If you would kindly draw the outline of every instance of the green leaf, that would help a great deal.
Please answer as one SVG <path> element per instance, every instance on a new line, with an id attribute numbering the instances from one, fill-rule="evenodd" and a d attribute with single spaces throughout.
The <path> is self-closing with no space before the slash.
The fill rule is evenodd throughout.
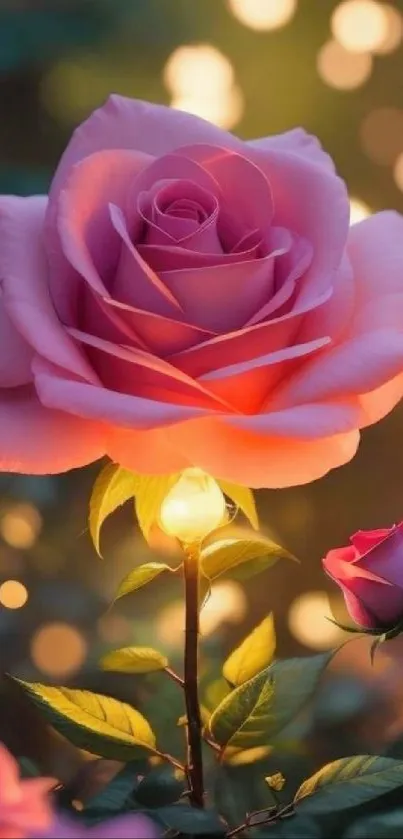
<path id="1" fill-rule="evenodd" d="M 129 761 L 122 770 L 117 773 L 114 777 L 101 791 L 91 798 L 85 808 L 85 812 L 86 816 L 95 816 L 99 817 L 114 814 L 124 810 L 129 804 L 135 789 L 138 785 L 138 777 L 144 769 L 142 761 Z"/>
<path id="2" fill-rule="evenodd" d="M 236 505 L 244 514 L 255 530 L 259 530 L 259 523 L 254 496 L 252 490 L 246 487 L 238 485 L 228 481 L 217 479 L 217 482 L 224 494 L 233 501 Z"/>
<path id="3" fill-rule="evenodd" d="M 177 777 L 172 767 L 162 766 L 158 766 L 151 770 L 143 779 L 140 783 L 136 791 L 136 799 L 142 806 L 149 807 L 163 807 L 177 802 L 185 788 L 184 779 Z"/>
<path id="4" fill-rule="evenodd" d="M 168 665 L 168 659 L 158 651 L 151 648 L 143 647 L 126 647 L 107 653 L 101 660 L 100 664 L 104 670 L 110 671 L 141 674 L 165 669 Z"/>
<path id="5" fill-rule="evenodd" d="M 114 599 L 116 600 L 141 588 L 148 584 L 156 577 L 165 572 L 172 572 L 172 570 L 167 564 L 158 562 L 149 562 L 136 568 L 128 574 L 120 584 Z"/>
<path id="6" fill-rule="evenodd" d="M 34 778 L 40 776 L 40 771 L 38 768 L 30 758 L 23 756 L 18 759 L 18 761 L 20 772 L 22 778 Z"/>
<path id="7" fill-rule="evenodd" d="M 387 758 L 367 755 L 339 759 L 326 765 L 301 785 L 295 796 L 294 802 L 310 815 L 327 813 L 361 805 L 403 785 L 403 762 Z"/>
<path id="8" fill-rule="evenodd" d="M 334 655 L 334 650 L 320 654 L 281 660 L 274 662 L 267 671 L 274 684 L 274 693 L 271 705 L 271 721 L 266 731 L 267 736 L 271 738 L 278 735 L 299 713 L 305 705 L 314 695 L 322 675 Z"/>
<path id="9" fill-rule="evenodd" d="M 160 512 L 163 501 L 170 490 L 178 481 L 180 477 L 180 473 L 169 475 L 155 475 L 151 476 L 143 475 L 137 475 L 138 485 L 136 492 L 135 503 L 136 513 L 139 525 L 146 540 L 148 539 L 152 526 L 158 522 Z"/>
<path id="10" fill-rule="evenodd" d="M 97 755 L 112 759 L 126 761 L 143 755 L 145 751 L 155 752 L 155 737 L 146 719 L 136 710 L 127 704 L 106 696 L 83 690 L 49 686 L 37 683 L 31 683 L 16 679 L 16 681 L 44 714 L 52 726 L 76 746 Z"/>
<path id="11" fill-rule="evenodd" d="M 252 535 L 248 538 L 238 539 L 234 538 L 220 539 L 201 550 L 201 567 L 205 576 L 212 580 L 241 566 L 258 559 L 261 563 L 259 570 L 263 571 L 273 565 L 279 558 L 291 558 L 290 554 L 284 549 L 265 537 Z"/>
<path id="12" fill-rule="evenodd" d="M 368 837 L 376 837 L 379 839 L 402 839 L 403 833 L 403 809 L 389 811 L 363 818 L 353 823 L 343 835 L 343 839 L 368 839 Z"/>
<path id="13" fill-rule="evenodd" d="M 138 476 L 113 463 L 109 463 L 98 476 L 93 487 L 90 501 L 89 526 L 92 542 L 100 556 L 100 533 L 104 520 L 120 506 L 135 495 L 138 485 Z"/>
<path id="14" fill-rule="evenodd" d="M 216 812 L 209 810 L 198 810 L 186 804 L 178 804 L 170 807 L 162 807 L 152 811 L 152 814 L 156 816 L 166 827 L 192 836 L 201 835 L 213 835 L 218 836 L 225 835 L 226 831 L 226 827 Z"/>
<path id="15" fill-rule="evenodd" d="M 276 662 L 231 692 L 214 711 L 210 720 L 209 730 L 225 752 L 228 747 L 247 749 L 261 745 L 268 745 L 271 738 L 278 734 L 297 714 L 306 701 L 312 696 L 322 673 L 333 654 L 329 653 L 310 657 L 292 659 Z"/>
<path id="16" fill-rule="evenodd" d="M 266 730 L 270 722 L 271 706 L 273 699 L 273 681 L 268 675 L 267 669 L 230 693 L 215 710 L 210 719 L 208 728 L 210 732 L 224 751 L 229 747 L 243 748 L 248 749 L 255 746 L 267 744 Z"/>
<path id="17" fill-rule="evenodd" d="M 239 647 L 234 650 L 226 661 L 223 667 L 223 675 L 233 686 L 239 686 L 250 679 L 262 670 L 270 665 L 275 651 L 276 641 L 273 615 L 270 614 L 246 637 Z"/>

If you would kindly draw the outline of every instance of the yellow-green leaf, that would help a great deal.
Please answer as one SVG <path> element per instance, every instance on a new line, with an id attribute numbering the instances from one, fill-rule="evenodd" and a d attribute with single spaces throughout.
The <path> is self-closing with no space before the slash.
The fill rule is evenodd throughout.
<path id="1" fill-rule="evenodd" d="M 115 599 L 116 600 L 145 586 L 155 578 L 165 572 L 172 572 L 172 570 L 167 564 L 158 562 L 150 562 L 137 567 L 126 576 L 121 583 L 116 594 Z"/>
<path id="2" fill-rule="evenodd" d="M 129 705 L 113 698 L 83 690 L 78 690 L 62 687 L 56 687 L 16 680 L 26 693 L 46 716 L 48 720 L 58 731 L 79 748 L 103 757 L 121 761 L 128 761 L 134 759 L 148 751 L 155 751 L 155 737 L 147 720 L 136 710 Z"/>
<path id="3" fill-rule="evenodd" d="M 136 494 L 138 483 L 138 476 L 122 468 L 116 464 L 110 462 L 101 472 L 98 476 L 93 487 L 90 501 L 89 526 L 91 537 L 96 550 L 100 554 L 100 533 L 104 520 L 120 506 Z"/>
<path id="4" fill-rule="evenodd" d="M 145 538 L 148 539 L 152 525 L 158 522 L 161 507 L 164 499 L 170 490 L 180 478 L 180 473 L 169 475 L 155 475 L 151 476 L 141 475 L 137 476 L 139 480 L 139 484 L 136 491 L 135 504 L 136 513 L 139 525 Z"/>
<path id="5" fill-rule="evenodd" d="M 274 683 L 267 670 L 259 674 L 230 693 L 213 712 L 209 724 L 209 731 L 225 752 L 228 747 L 247 749 L 267 744 L 266 730 L 268 729 L 272 716 L 272 708 L 274 689 Z"/>
<path id="6" fill-rule="evenodd" d="M 104 670 L 129 673 L 146 673 L 165 669 L 168 665 L 168 659 L 158 651 L 147 647 L 126 647 L 107 653 L 101 660 L 100 664 Z"/>
<path id="7" fill-rule="evenodd" d="M 385 794 L 397 788 L 401 788 L 403 783 L 403 762 L 390 758 L 371 755 L 360 755 L 339 759 L 326 765 L 313 775 L 302 783 L 295 796 L 294 800 L 298 805 L 298 812 L 302 811 L 310 815 L 325 814 L 358 806 Z"/>
<path id="8" fill-rule="evenodd" d="M 276 642 L 273 614 L 270 614 L 257 626 L 231 654 L 226 661 L 223 668 L 223 675 L 233 686 L 238 686 L 250 679 L 262 670 L 270 665 L 274 655 Z"/>
<path id="9" fill-rule="evenodd" d="M 216 479 L 223 493 L 229 497 L 243 513 L 255 530 L 259 530 L 259 521 L 254 496 L 252 490 L 246 487 L 238 485 L 228 481 Z"/>
<path id="10" fill-rule="evenodd" d="M 279 558 L 291 558 L 290 554 L 283 548 L 266 537 L 256 535 L 251 533 L 250 539 L 245 537 L 241 539 L 233 538 L 220 539 L 201 550 L 201 565 L 204 575 L 212 580 L 221 575 L 230 572 L 234 569 L 259 559 L 259 571 L 263 571 L 273 565 Z"/>

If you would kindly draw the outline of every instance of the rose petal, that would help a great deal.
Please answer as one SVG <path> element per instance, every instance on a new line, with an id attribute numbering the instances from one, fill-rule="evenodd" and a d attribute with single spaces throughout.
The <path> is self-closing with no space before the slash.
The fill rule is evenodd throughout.
<path id="1" fill-rule="evenodd" d="M 249 430 L 259 433 L 277 436 L 281 438 L 295 438 L 301 440 L 313 440 L 323 437 L 347 432 L 357 429 L 360 423 L 360 410 L 356 399 L 346 399 L 342 401 L 311 404 L 293 407 L 287 410 L 249 416 L 234 417 L 227 420 L 232 426 Z"/>
<path id="2" fill-rule="evenodd" d="M 3 296 L 0 289 L 0 387 L 13 387 L 29 383 L 32 379 L 31 367 L 32 355 L 32 350 L 15 328 L 5 310 Z"/>
<path id="3" fill-rule="evenodd" d="M 313 285 L 317 291 L 326 288 L 334 270 L 339 266 L 347 239 L 349 227 L 349 202 L 345 184 L 335 175 L 305 157 L 275 148 L 263 152 L 259 160 L 259 164 L 269 180 L 272 192 L 275 211 L 273 223 L 291 230 L 310 242 L 313 247 L 312 261 L 307 271 L 305 283 L 306 294 L 311 295 Z"/>
<path id="4" fill-rule="evenodd" d="M 0 744 L 0 807 L 9 802 L 18 801 L 20 797 L 20 787 L 19 770 L 17 762 L 1 741 Z"/>
<path id="5" fill-rule="evenodd" d="M 90 463 L 104 455 L 106 430 L 103 426 L 92 422 L 86 422 L 74 416 L 45 408 L 30 387 L 9 390 L 2 390 L 0 394 L 0 467 L 2 471 L 32 474 L 53 474 L 66 471 Z"/>
<path id="6" fill-rule="evenodd" d="M 120 464 L 130 462 L 135 471 L 145 474 L 161 474 L 162 470 L 166 475 L 178 472 L 192 465 L 183 454 L 172 446 L 167 438 L 165 427 L 141 431 L 130 429 L 116 428 L 111 431 L 107 441 L 107 453 L 113 461 Z"/>
<path id="7" fill-rule="evenodd" d="M 247 262 L 210 266 L 209 270 L 198 268 L 169 271 L 164 270 L 160 272 L 160 278 L 179 302 L 187 319 L 202 328 L 217 332 L 229 332 L 241 327 L 271 298 L 273 291 L 276 257 L 285 252 L 288 245 L 288 238 L 286 235 L 282 244 L 279 239 L 276 249 L 266 256 Z"/>
<path id="8" fill-rule="evenodd" d="M 120 319 L 141 338 L 144 343 L 152 352 L 165 357 L 173 353 L 178 353 L 215 335 L 192 324 L 182 322 L 153 313 L 141 310 L 112 299 L 105 299 L 104 304 L 108 310 L 112 309 L 118 313 Z M 88 328 L 89 333 L 97 334 L 95 330 Z"/>
<path id="9" fill-rule="evenodd" d="M 43 226 L 47 199 L 43 196 L 35 196 L 30 198 L 4 197 L 0 198 L 0 276 L 3 280 L 4 304 L 11 319 L 27 343 L 44 356 L 56 364 L 89 381 L 96 381 L 95 377 L 84 357 L 65 332 L 55 312 L 49 293 L 48 282 L 48 267 L 43 245 Z"/>
<path id="10" fill-rule="evenodd" d="M 309 134 L 301 128 L 296 128 L 281 134 L 248 141 L 246 145 L 249 147 L 252 160 L 258 165 L 260 165 L 266 151 L 270 151 L 278 149 L 281 151 L 288 151 L 298 155 L 326 168 L 333 172 L 336 170 L 332 158 L 323 149 L 317 137 Z"/>
<path id="11" fill-rule="evenodd" d="M 216 126 L 193 115 L 174 109 L 112 94 L 105 104 L 91 114 L 89 118 L 76 129 L 60 161 L 51 186 L 50 196 L 53 201 L 62 188 L 73 166 L 81 160 L 97 151 L 108 149 L 133 149 L 156 156 L 163 155 L 185 143 L 196 143 L 201 142 L 220 145 L 229 148 L 243 149 L 243 143 L 232 135 L 220 129 Z"/>
<path id="12" fill-rule="evenodd" d="M 204 144 L 200 142 L 196 145 L 186 145 L 176 150 L 175 154 L 197 162 L 211 175 L 219 186 L 221 193 L 220 207 L 221 213 L 226 215 L 230 219 L 234 215 L 239 225 L 246 230 L 258 229 L 264 231 L 268 229 L 273 219 L 274 208 L 269 178 L 265 176 L 264 172 L 239 152 L 230 147 L 221 147 Z"/>
<path id="13" fill-rule="evenodd" d="M 96 420 L 125 428 L 136 429 L 146 429 L 159 428 L 191 418 L 200 417 L 211 414 L 211 410 L 138 397 L 83 383 L 62 377 L 60 371 L 42 359 L 36 358 L 33 365 L 36 387 L 42 404 L 49 408 L 53 408 L 59 411 L 70 412 L 76 416 Z"/>
<path id="14" fill-rule="evenodd" d="M 166 361 L 138 348 L 117 345 L 75 329 L 69 329 L 69 333 L 79 341 L 96 351 L 90 353 L 94 368 L 98 369 L 101 381 L 107 388 L 135 396 L 149 396 L 158 400 L 175 400 L 182 404 L 194 405 L 198 407 L 208 406 L 212 410 L 222 409 L 223 405 L 201 384 Z M 224 406 L 229 410 L 229 406 Z"/>
<path id="15" fill-rule="evenodd" d="M 250 326 L 246 326 L 237 330 L 213 337 L 187 350 L 176 354 L 170 358 L 171 363 L 179 367 L 193 377 L 197 377 L 213 371 L 219 366 L 226 367 L 234 364 L 243 363 L 263 355 L 285 349 L 293 346 L 298 334 L 298 344 L 303 343 L 299 338 L 301 326 L 309 309 L 325 305 L 329 297 L 328 293 L 318 298 L 315 302 L 301 306 L 296 305 L 289 313 L 269 321 Z"/>
<path id="16" fill-rule="evenodd" d="M 112 284 L 113 296 L 128 304 L 163 315 L 176 315 L 181 309 L 180 305 L 172 293 L 164 284 L 158 276 L 141 256 L 138 250 L 131 242 L 124 216 L 118 207 L 112 204 L 109 208 L 111 223 L 122 242 L 122 246 L 119 263 L 114 280 Z"/>
<path id="17" fill-rule="evenodd" d="M 371 531 L 363 531 L 361 530 L 352 535 L 350 540 L 361 556 L 377 545 L 391 533 L 391 528 L 385 528 Z"/>
<path id="18" fill-rule="evenodd" d="M 286 439 L 253 433 L 249 431 L 232 428 L 222 420 L 206 418 L 185 423 L 180 423 L 166 431 L 170 443 L 180 451 L 192 464 L 205 470 L 215 477 L 224 478 L 254 488 L 262 487 L 271 488 L 278 488 L 308 483 L 324 475 L 331 469 L 348 462 L 355 454 L 359 440 L 359 433 L 355 431 L 309 441 Z M 130 457 L 124 465 L 130 469 Z"/>
<path id="19" fill-rule="evenodd" d="M 97 152 L 76 165 L 70 174 L 52 222 L 51 214 L 54 208 L 50 208 L 47 224 L 47 244 L 54 258 L 51 262 L 51 281 L 52 295 L 59 313 L 63 319 L 64 310 L 71 312 L 72 301 L 76 301 L 82 276 L 97 293 L 108 295 L 107 284 L 116 269 L 120 254 L 121 240 L 110 220 L 109 203 L 123 206 L 131 182 L 142 168 L 146 167 L 151 158 L 138 153 L 118 150 Z M 74 278 L 69 268 L 63 271 L 57 260 L 57 249 L 59 236 L 64 255 L 80 276 Z M 65 307 L 66 293 L 65 283 L 69 300 Z"/>

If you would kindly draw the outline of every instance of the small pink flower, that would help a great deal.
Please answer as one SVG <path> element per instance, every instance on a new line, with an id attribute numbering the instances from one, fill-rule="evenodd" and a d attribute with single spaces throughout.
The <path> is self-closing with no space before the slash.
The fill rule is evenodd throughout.
<path id="1" fill-rule="evenodd" d="M 359 626 L 368 629 L 392 628 L 403 619 L 403 522 L 390 528 L 371 531 L 359 531 L 351 537 L 349 546 L 330 550 L 323 561 L 325 571 L 342 589 L 347 609 L 351 617 Z"/>
<path id="2" fill-rule="evenodd" d="M 47 831 L 52 821 L 52 812 L 48 793 L 56 781 L 49 778 L 39 778 L 22 780 L 19 775 L 18 764 L 2 743 L 0 743 L 0 839 L 24 839 L 32 834 Z"/>
<path id="3" fill-rule="evenodd" d="M 357 449 L 360 429 L 386 415 L 403 395 L 403 217 L 386 211 L 350 227 L 348 192 L 318 141 L 300 130 L 246 142 L 191 114 L 114 95 L 76 130 L 56 170 L 49 196 L 0 198 L 0 468 L 31 473 L 61 472 L 106 455 L 128 469 L 150 474 L 172 473 L 194 465 L 216 476 L 254 487 L 280 487 L 309 482 L 351 459 Z"/>
<path id="4" fill-rule="evenodd" d="M 56 819 L 49 832 L 44 837 L 41 833 L 41 839 L 154 839 L 158 834 L 150 821 L 142 816 L 132 814 L 114 818 L 105 822 L 100 823 L 92 827 L 86 827 L 73 820 L 67 819 L 63 817 Z"/>

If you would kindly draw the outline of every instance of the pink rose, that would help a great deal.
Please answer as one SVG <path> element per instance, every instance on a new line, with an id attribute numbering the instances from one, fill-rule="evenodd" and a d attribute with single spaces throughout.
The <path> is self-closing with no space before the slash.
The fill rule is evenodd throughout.
<path id="1" fill-rule="evenodd" d="M 64 471 L 107 454 L 125 467 L 147 473 L 167 473 L 195 465 L 214 475 L 252 486 L 280 487 L 311 481 L 354 456 L 361 427 L 381 419 L 403 394 L 403 219 L 395 213 L 382 213 L 349 229 L 349 205 L 346 188 L 317 142 L 300 130 L 247 143 L 193 116 L 158 106 L 114 96 L 76 130 L 55 174 L 49 196 L 0 199 L 0 275 L 2 282 L 0 377 L 0 464 L 3 469 L 36 473 Z"/>
<path id="2" fill-rule="evenodd" d="M 388 529 L 369 531 L 359 531 L 351 537 L 350 546 L 331 550 L 323 560 L 324 570 L 342 589 L 347 609 L 351 617 L 359 626 L 368 629 L 392 628 L 403 620 L 403 523 Z"/>
<path id="3" fill-rule="evenodd" d="M 50 826 L 52 819 L 52 813 L 49 794 L 50 790 L 55 784 L 55 780 L 47 778 L 37 778 L 25 780 L 20 780 L 18 764 L 2 743 L 0 743 L 0 839 L 23 839 L 35 832 L 42 835 Z"/>

